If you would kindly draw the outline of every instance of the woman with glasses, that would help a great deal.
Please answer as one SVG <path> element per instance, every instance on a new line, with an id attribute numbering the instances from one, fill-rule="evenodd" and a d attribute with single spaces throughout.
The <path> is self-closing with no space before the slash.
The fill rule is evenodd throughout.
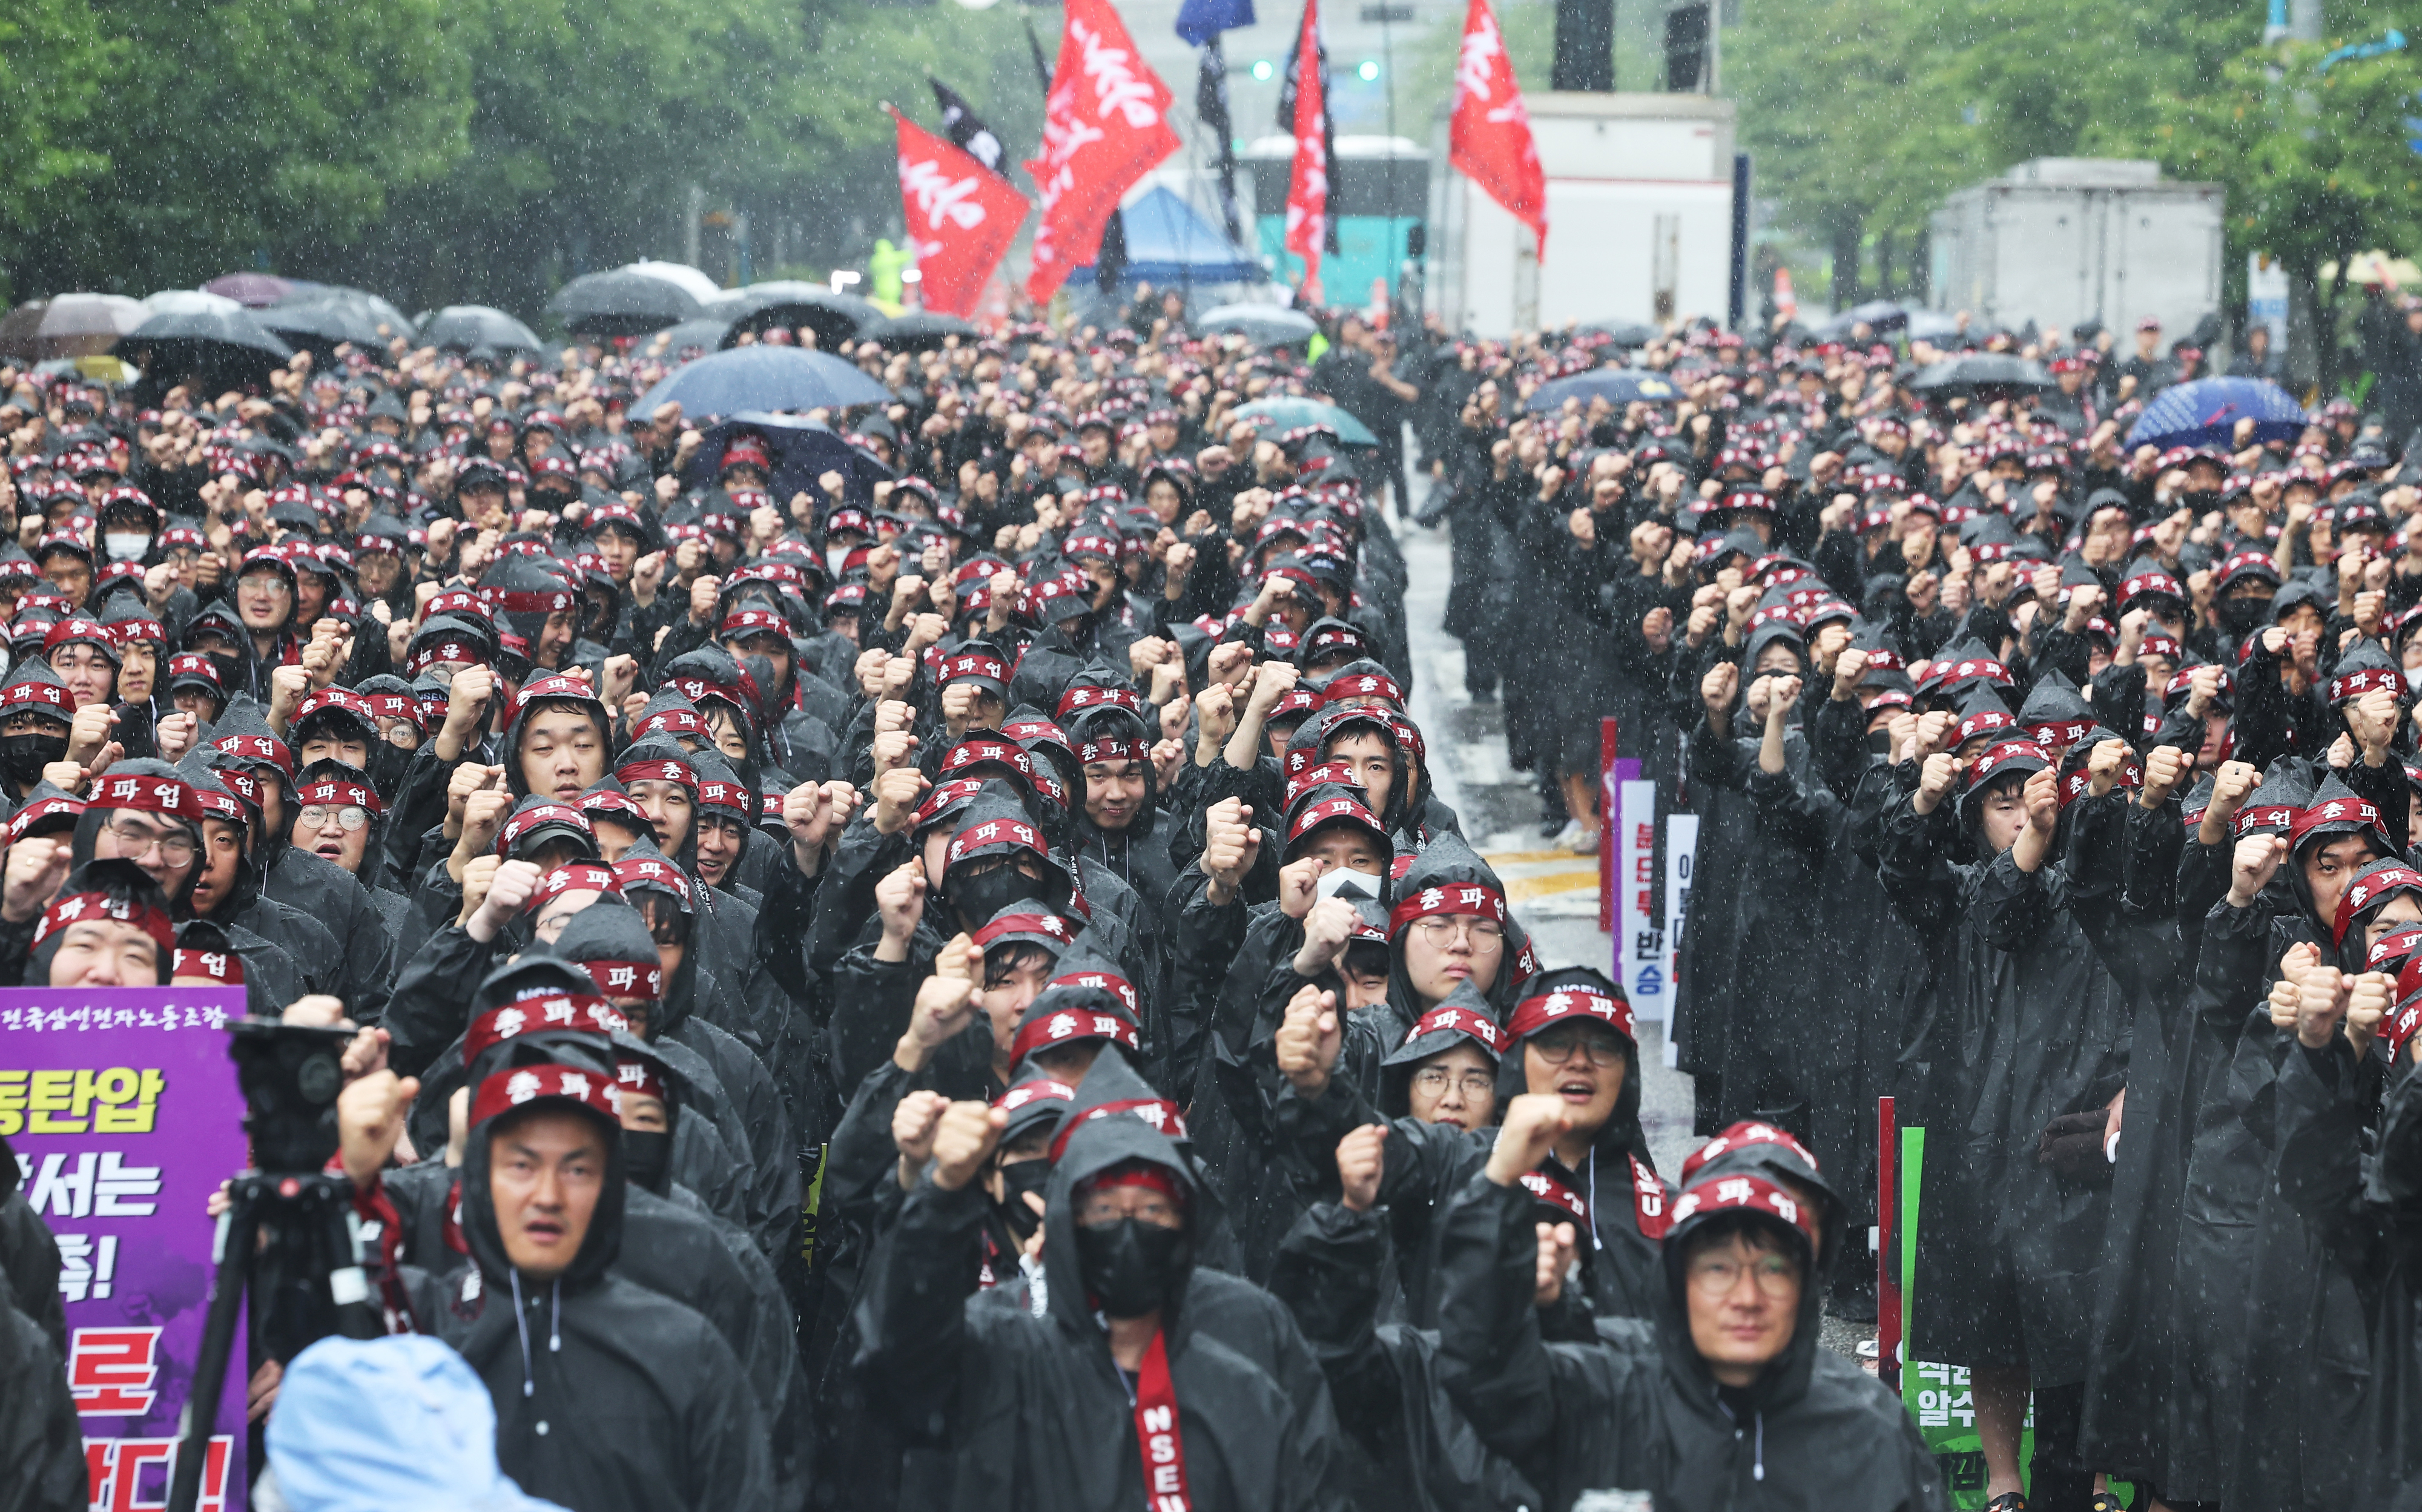
<path id="1" fill-rule="evenodd" d="M 1848 1512 L 1921 1512 L 1948 1505 L 1936 1462 L 1896 1395 L 1848 1355 L 1821 1347 L 1817 1327 L 1826 1272 L 1842 1252 L 1842 1208 L 1797 1142 L 1764 1126 L 1738 1125 L 1686 1163 L 1647 1310 L 1654 1331 L 1556 1342 L 1543 1331 L 1542 1291 L 1589 1242 L 1575 1224 L 1542 1222 L 1532 1178 L 1567 1134 L 1574 1112 L 1559 1099 L 1537 1094 L 1516 1098 L 1481 1179 L 1459 1190 L 1440 1221 L 1446 1287 L 1439 1345 L 1448 1394 L 1486 1444 L 1537 1488 L 1549 1512 L 1564 1512 L 1589 1488 L 1646 1491 L 1658 1508 L 1825 1507 Z"/>
<path id="2" fill-rule="evenodd" d="M 1638 1118 L 1640 1091 L 1631 1011 L 1617 987 L 1594 969 L 1570 968 L 1533 976 L 1505 1020 L 1487 1019 L 1503 1043 L 1497 1095 L 1508 1097 L 1530 1092 L 1555 1098 L 1568 1116 L 1524 1177 L 1533 1195 L 1550 1199 L 1575 1215 L 1586 1236 L 1577 1256 L 1584 1293 L 1599 1316 L 1649 1316 L 1654 1303 L 1659 1242 L 1670 1221 L 1670 1191 L 1654 1169 Z M 1444 1203 L 1487 1162 L 1501 1132 L 1402 1115 L 1390 1121 L 1337 1070 L 1342 1035 L 1331 1006 L 1298 1000 L 1273 1043 L 1276 1064 L 1286 1082 L 1272 1111 L 1277 1141 L 1308 1202 L 1329 1194 L 1324 1173 L 1330 1151 L 1347 1185 L 1373 1179 L 1393 1232 L 1408 1322 L 1433 1327 L 1441 1293 L 1437 1220 Z M 1486 1006 L 1475 984 L 1464 985 L 1441 1006 L 1476 1014 Z"/>

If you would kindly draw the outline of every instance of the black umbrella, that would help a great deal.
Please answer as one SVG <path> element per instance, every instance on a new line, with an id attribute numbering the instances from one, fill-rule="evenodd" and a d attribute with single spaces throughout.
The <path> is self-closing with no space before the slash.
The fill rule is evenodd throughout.
<path id="1" fill-rule="evenodd" d="M 2047 389 L 2054 386 L 2051 374 L 2037 362 L 2005 354 L 1980 354 L 1964 355 L 1928 365 L 1918 371 L 1907 386 L 1913 391 L 1924 393 L 1974 393 L 1982 389 Z"/>
<path id="2" fill-rule="evenodd" d="M 962 318 L 928 311 L 913 311 L 877 321 L 860 330 L 860 339 L 878 343 L 895 352 L 911 352 L 941 349 L 952 336 L 970 342 L 980 339 L 981 333 L 973 323 Z"/>
<path id="3" fill-rule="evenodd" d="M 684 289 L 665 279 L 624 268 L 577 276 L 558 290 L 547 306 L 574 333 L 612 337 L 647 334 L 696 317 L 700 311 L 700 302 Z"/>
<path id="4" fill-rule="evenodd" d="M 514 349 L 534 353 L 543 350 L 541 341 L 527 326 L 499 309 L 479 306 L 447 307 L 429 318 L 419 331 L 419 341 L 428 346 L 464 350 L 483 346 Z"/>
<path id="5" fill-rule="evenodd" d="M 281 305 L 260 312 L 260 323 L 295 347 L 322 353 L 345 341 L 368 349 L 383 348 L 386 339 L 370 311 L 356 303 L 335 297 L 324 297 Z"/>
<path id="6" fill-rule="evenodd" d="M 1601 334 L 1610 338 L 1616 346 L 1642 347 L 1657 339 L 1661 333 L 1654 326 L 1640 323 L 1616 320 L 1604 320 L 1584 323 L 1577 327 L 1577 334 Z"/>
<path id="7" fill-rule="evenodd" d="M 820 349 L 836 352 L 842 343 L 857 339 L 865 329 L 885 318 L 882 310 L 868 301 L 803 282 L 784 281 L 750 286 L 715 303 L 713 313 L 731 312 L 731 324 L 723 341 L 727 347 L 735 344 L 741 333 L 758 334 L 776 327 L 794 329 L 804 326 L 814 332 Z"/>
<path id="8" fill-rule="evenodd" d="M 1624 368 L 1600 368 L 1551 381 L 1540 386 L 1526 402 L 1525 409 L 1535 414 L 1558 411 L 1567 398 L 1580 400 L 1585 408 L 1593 399 L 1603 398 L 1611 404 L 1620 406 L 1633 402 L 1670 402 L 1685 397 L 1682 389 L 1662 372 Z"/>
<path id="9" fill-rule="evenodd" d="M 155 395 L 179 383 L 194 383 L 212 391 L 265 386 L 271 371 L 292 356 L 292 349 L 248 309 L 155 315 L 117 341 L 113 353 L 145 370 L 148 390 Z"/>
<path id="10" fill-rule="evenodd" d="M 1821 329 L 1822 334 L 1832 339 L 1847 338 L 1856 324 L 1863 323 L 1878 334 L 1905 327 L 1909 321 L 1909 313 L 1903 306 L 1890 300 L 1879 300 L 1862 304 L 1833 317 Z"/>

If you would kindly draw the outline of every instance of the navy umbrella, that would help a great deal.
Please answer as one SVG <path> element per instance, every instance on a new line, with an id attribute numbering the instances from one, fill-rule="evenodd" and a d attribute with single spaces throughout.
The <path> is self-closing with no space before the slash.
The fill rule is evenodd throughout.
<path id="1" fill-rule="evenodd" d="M 684 487 L 698 489 L 714 485 L 725 450 L 736 436 L 752 433 L 765 444 L 773 463 L 768 491 L 787 510 L 787 501 L 802 491 L 820 500 L 823 496 L 818 480 L 826 471 L 840 471 L 845 480 L 844 499 L 861 507 L 872 507 L 873 482 L 892 480 L 897 476 L 873 454 L 848 442 L 826 425 L 794 417 L 751 411 L 735 414 L 702 432 L 700 445 L 682 476 Z"/>
<path id="2" fill-rule="evenodd" d="M 2151 400 L 2129 434 L 2128 446 L 2150 445 L 2162 449 L 2180 446 L 2234 445 L 2234 427 L 2247 417 L 2255 421 L 2254 440 L 2260 443 L 2293 441 L 2307 424 L 2304 411 L 2290 394 L 2267 379 L 2225 377 L 2194 381 L 2167 387 Z"/>
<path id="3" fill-rule="evenodd" d="M 890 392 L 845 360 L 824 352 L 759 344 L 726 350 L 687 364 L 658 383 L 641 400 L 633 413 L 645 417 L 666 402 L 679 402 L 688 417 L 725 416 L 746 411 L 803 411 L 818 408 L 836 409 L 889 402 Z"/>
<path id="4" fill-rule="evenodd" d="M 1619 406 L 1633 402 L 1672 402 L 1683 398 L 1683 391 L 1662 372 L 1624 368 L 1605 367 L 1550 381 L 1533 393 L 1524 408 L 1537 414 L 1560 410 L 1566 399 L 1578 399 L 1585 409 L 1593 399 L 1603 398 L 1612 405 Z"/>

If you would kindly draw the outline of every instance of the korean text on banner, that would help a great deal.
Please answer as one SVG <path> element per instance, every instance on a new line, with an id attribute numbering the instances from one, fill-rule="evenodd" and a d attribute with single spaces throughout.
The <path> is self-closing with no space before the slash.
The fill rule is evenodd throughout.
<path id="1" fill-rule="evenodd" d="M 1619 976 L 1637 1016 L 1663 1018 L 1670 972 L 1655 867 L 1657 789 L 1654 781 L 1628 777 L 1620 783 L 1621 809 L 1619 884 L 1616 937 Z"/>
<path id="2" fill-rule="evenodd" d="M 23 1193 L 60 1245 L 71 1393 L 83 1424 L 94 1509 L 155 1507 L 165 1503 L 182 1412 L 201 1339 L 212 1273 L 214 1227 L 206 1205 L 220 1183 L 244 1167 L 244 1109 L 225 1026 L 245 1011 L 242 989 L 134 988 L 96 989 L 0 988 L 0 1130 L 17 1158 Z M 202 1512 L 228 1512 L 243 1504 L 245 1384 L 241 1348 L 230 1366 L 203 1480 Z"/>

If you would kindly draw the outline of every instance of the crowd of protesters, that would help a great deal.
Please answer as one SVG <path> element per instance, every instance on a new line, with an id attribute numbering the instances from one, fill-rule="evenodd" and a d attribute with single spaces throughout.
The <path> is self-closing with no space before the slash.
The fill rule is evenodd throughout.
<path id="1" fill-rule="evenodd" d="M 2422 1017 L 2422 874 L 2404 859 L 2415 809 L 2422 460 L 2343 403 L 2293 435 L 2160 450 L 2122 440 L 2149 396 L 2202 362 L 2158 333 L 1975 331 L 1963 344 L 2042 358 L 2057 381 L 2040 393 L 1925 386 L 1932 348 L 1683 326 L 1629 354 L 1587 330 L 1494 342 L 1338 319 L 1318 360 L 1188 330 L 1174 299 L 1111 329 L 1024 323 L 926 351 L 841 348 L 894 402 L 811 417 L 846 461 L 779 495 L 800 431 L 634 408 L 663 365 L 638 349 L 349 351 L 230 394 L 0 370 L 6 681 L 0 681 L 0 982 L 240 986 L 258 1014 L 355 1029 L 338 1121 L 381 1329 L 453 1349 L 248 1360 L 277 1505 L 555 1504 L 580 1512 L 834 1508 L 1568 1509 L 1594 1491 L 1646 1491 L 1659 1508 L 1945 1506 L 1944 1478 L 1898 1398 L 1817 1325 L 1875 1317 L 1876 1097 L 1927 1129 L 1908 1354 L 1968 1370 L 1992 1507 L 2241 1507 L 2397 1506 L 2422 1490 L 2422 1334 L 2404 1255 L 2422 1202 L 2410 1048 Z M 1411 686 L 1402 532 L 1444 528 L 1453 548 L 1446 626 L 1567 846 L 1595 835 L 1601 715 L 1701 831 L 1673 1032 L 1704 1144 L 1660 1172 L 1641 1126 L 1642 1063 L 1624 990 L 1593 967 L 1547 963 L 1435 786 Z M 21 1195 L 1 1204 L 0 1507 L 81 1507 L 86 1462 L 61 1379 L 57 1252 Z M 1667 373 L 1679 401 L 1530 409 L 1540 384 L 1623 359 Z M 1327 396 L 1392 445 L 1239 417 L 1250 400 Z"/>

